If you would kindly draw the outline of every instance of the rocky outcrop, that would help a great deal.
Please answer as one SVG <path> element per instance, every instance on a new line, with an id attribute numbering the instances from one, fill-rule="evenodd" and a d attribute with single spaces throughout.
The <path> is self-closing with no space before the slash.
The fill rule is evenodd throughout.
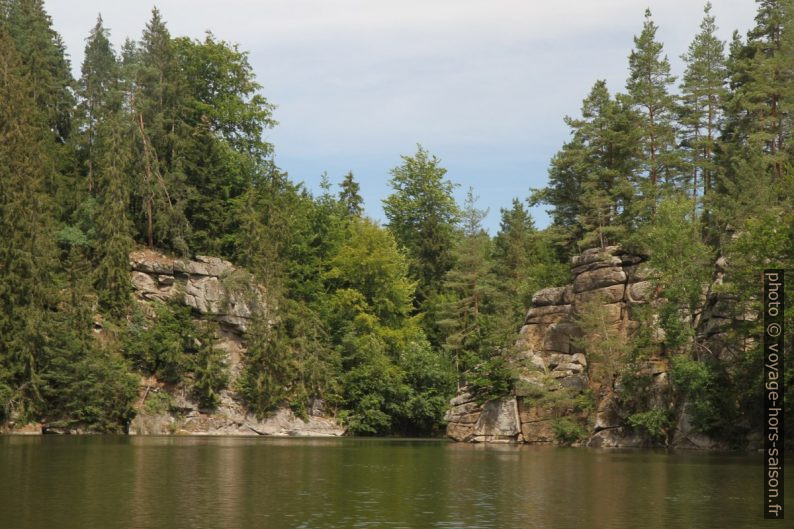
<path id="1" fill-rule="evenodd" d="M 188 399 L 179 396 L 169 405 L 168 409 L 153 413 L 145 411 L 137 415 L 130 425 L 129 435 L 240 435 L 295 436 L 342 436 L 346 430 L 333 418 L 326 415 L 321 402 L 317 401 L 305 418 L 298 417 L 289 408 L 281 408 L 267 417 L 260 419 L 247 412 L 243 406 L 235 400 L 230 392 L 226 391 L 222 393 L 221 404 L 210 413 L 200 409 Z"/>
<path id="2" fill-rule="evenodd" d="M 640 307 L 654 304 L 659 295 L 654 286 L 654 273 L 643 256 L 629 254 L 614 246 L 603 249 L 589 249 L 571 260 L 571 284 L 541 290 L 535 293 L 515 346 L 511 362 L 518 376 L 512 395 L 496 404 L 475 405 L 472 395 L 462 393 L 452 401 L 448 415 L 448 436 L 459 441 L 492 442 L 496 439 L 538 444 L 557 443 L 561 419 L 580 427 L 587 435 L 583 443 L 599 447 L 636 447 L 652 445 L 652 440 L 627 426 L 627 412 L 621 408 L 619 394 L 622 390 L 619 382 L 614 389 L 594 381 L 591 371 L 593 362 L 578 321 L 585 311 L 598 307 L 600 317 L 616 336 L 627 336 L 644 325 L 652 341 L 659 344 L 658 353 L 637 367 L 639 376 L 647 382 L 648 406 L 669 409 L 669 365 L 663 348 L 664 334 L 653 317 L 641 324 L 638 315 Z M 725 300 L 710 299 L 698 324 L 701 331 L 730 342 L 723 334 L 732 320 L 725 312 Z M 690 448 L 714 448 L 719 444 L 693 430 L 684 407 L 670 436 L 674 446 Z M 513 400 L 518 413 L 518 435 L 511 436 L 512 429 L 477 430 L 487 411 L 502 410 L 500 424 L 507 424 L 512 416 L 502 403 Z"/>
<path id="3" fill-rule="evenodd" d="M 466 390 L 454 399 L 446 417 L 449 425 L 447 432 L 450 437 L 458 441 L 484 442 L 495 443 L 508 443 L 518 441 L 521 433 L 517 401 L 515 397 L 492 400 L 480 405 L 474 399 Z"/>
<path id="4" fill-rule="evenodd" d="M 589 303 L 595 301 L 601 305 L 605 321 L 620 332 L 627 332 L 633 322 L 632 306 L 647 303 L 652 296 L 650 279 L 652 272 L 645 266 L 643 257 L 626 254 L 617 247 L 588 250 L 572 259 L 572 279 L 570 284 L 560 287 L 546 288 L 535 293 L 515 346 L 512 362 L 518 373 L 518 381 L 513 396 L 477 407 L 469 394 L 462 393 L 452 401 L 448 417 L 448 435 L 457 440 L 477 442 L 512 441 L 539 444 L 549 444 L 556 442 L 555 423 L 565 416 L 583 424 L 589 417 L 575 398 L 595 389 L 588 373 L 588 354 L 580 342 L 583 333 L 576 322 L 576 315 Z M 613 432 L 608 445 L 620 445 Z M 511 409 L 504 402 L 514 402 L 515 420 Z M 495 414 L 501 418 L 497 421 L 484 418 Z M 613 430 L 612 425 L 600 428 Z M 484 424 L 501 426 L 487 428 Z"/>
<path id="5" fill-rule="evenodd" d="M 449 404 L 447 435 L 455 440 L 474 442 L 512 441 L 537 444 L 554 444 L 567 433 L 585 433 L 582 443 L 594 447 L 634 447 L 651 446 L 660 441 L 631 427 L 628 418 L 632 410 L 623 409 L 621 396 L 625 390 L 621 379 L 610 385 L 596 381 L 592 370 L 600 360 L 590 355 L 595 345 L 585 340 L 578 321 L 589 311 L 598 310 L 598 316 L 612 335 L 627 337 L 641 328 L 646 333 L 651 345 L 656 344 L 656 353 L 635 366 L 636 379 L 644 382 L 645 409 L 665 410 L 675 418 L 666 436 L 667 440 L 675 448 L 704 449 L 727 448 L 726 444 L 705 435 L 693 428 L 689 402 L 672 393 L 664 332 L 654 311 L 663 296 L 655 287 L 655 273 L 643 256 L 631 255 L 614 246 L 603 249 L 589 249 L 571 260 L 571 284 L 541 290 L 535 293 L 510 359 L 517 377 L 510 397 L 480 405 L 464 390 Z M 721 362 L 740 356 L 753 344 L 732 335 L 738 324 L 757 316 L 739 312 L 735 302 L 722 288 L 728 263 L 722 257 L 716 264 L 713 284 L 703 295 L 702 310 L 692 315 L 680 315 L 698 333 L 693 345 Z M 639 316 L 642 307 L 651 308 L 641 323 Z M 516 426 L 513 410 L 519 415 Z"/>
<path id="6" fill-rule="evenodd" d="M 267 289 L 255 281 L 250 273 L 216 257 L 198 256 L 194 259 L 178 259 L 145 248 L 130 253 L 131 278 L 135 297 L 143 311 L 150 319 L 155 317 L 152 302 L 177 302 L 192 308 L 196 319 L 209 319 L 220 323 L 216 338 L 216 347 L 224 351 L 230 380 L 228 387 L 233 388 L 240 373 L 245 352 L 245 332 L 256 318 L 271 318 L 275 310 L 267 304 Z M 298 417 L 288 408 L 279 409 L 267 417 L 259 419 L 248 412 L 231 389 L 220 392 L 220 405 L 212 410 L 202 409 L 191 400 L 189 388 L 185 384 L 167 385 L 151 377 L 141 380 L 136 416 L 128 428 L 130 435 L 166 435 L 170 434 L 217 435 L 332 436 L 344 435 L 345 428 L 326 410 L 320 401 L 316 401 L 304 418 Z"/>
<path id="7" fill-rule="evenodd" d="M 142 301 L 162 301 L 177 300 L 194 309 L 200 314 L 212 317 L 243 332 L 247 329 L 252 317 L 267 317 L 266 289 L 256 283 L 250 274 L 226 261 L 215 257 L 197 256 L 195 260 L 173 258 L 147 249 L 134 251 L 130 254 L 131 278 L 136 298 Z"/>

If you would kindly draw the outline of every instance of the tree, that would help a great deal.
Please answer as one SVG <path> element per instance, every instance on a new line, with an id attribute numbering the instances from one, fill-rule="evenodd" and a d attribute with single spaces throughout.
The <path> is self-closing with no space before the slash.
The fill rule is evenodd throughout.
<path id="1" fill-rule="evenodd" d="M 339 199 L 344 206 L 349 216 L 354 217 L 360 217 L 363 213 L 363 200 L 359 193 L 360 189 L 359 183 L 355 181 L 352 171 L 348 171 L 340 185 Z"/>
<path id="2" fill-rule="evenodd" d="M 400 251 L 391 233 L 381 228 L 368 219 L 355 219 L 351 222 L 349 236 L 346 242 L 330 260 L 330 268 L 326 274 L 326 283 L 333 290 L 353 290 L 360 294 L 364 310 L 374 315 L 382 325 L 399 326 L 409 315 L 416 284 L 408 278 L 408 261 Z"/>
<path id="3" fill-rule="evenodd" d="M 515 329 L 516 323 L 521 321 L 531 303 L 531 297 L 536 291 L 546 287 L 560 285 L 568 281 L 568 265 L 559 258 L 548 231 L 540 231 L 536 229 L 532 217 L 521 201 L 514 197 L 511 209 L 502 208 L 501 214 L 500 228 L 493 240 L 494 271 L 505 303 L 504 308 L 500 310 L 506 329 Z"/>
<path id="4" fill-rule="evenodd" d="M 454 184 L 445 179 L 446 169 L 440 166 L 440 160 L 419 145 L 415 156 L 402 156 L 403 164 L 393 169 L 390 184 L 394 191 L 384 202 L 384 212 L 388 220 L 388 227 L 399 244 L 406 249 L 411 259 L 410 270 L 411 276 L 418 280 L 417 301 L 420 305 L 440 290 L 444 275 L 451 267 L 453 262 L 451 251 L 454 234 L 454 228 L 459 216 L 458 208 L 452 195 Z"/>
<path id="5" fill-rule="evenodd" d="M 668 90 L 676 78 L 670 72 L 670 64 L 666 56 L 662 56 L 663 44 L 655 40 L 658 27 L 652 22 L 650 10 L 646 9 L 642 33 L 634 38 L 634 48 L 629 57 L 629 75 L 626 86 L 632 107 L 642 116 L 641 132 L 643 177 L 648 180 L 642 179 L 639 186 L 644 197 L 652 209 L 657 186 L 659 179 L 671 185 L 676 181 L 679 164 L 674 122 L 676 99 Z"/>
<path id="6" fill-rule="evenodd" d="M 133 245 L 131 222 L 129 218 L 130 200 L 130 158 L 132 147 L 128 140 L 132 133 L 128 116 L 123 108 L 124 96 L 120 75 L 120 66 L 108 38 L 100 16 L 88 39 L 79 87 L 79 114 L 82 126 L 77 144 L 85 166 L 87 200 L 95 204 L 96 216 L 90 220 L 92 233 L 84 236 L 95 238 L 97 266 L 93 275 L 101 307 L 110 315 L 120 319 L 125 314 L 130 302 L 129 255 Z"/>
<path id="7" fill-rule="evenodd" d="M 686 68 L 681 85 L 681 104 L 682 144 L 686 147 L 688 168 L 691 176 L 691 195 L 695 198 L 694 207 L 698 208 L 697 198 L 700 188 L 704 196 L 710 191 L 717 168 L 715 154 L 717 150 L 718 134 L 722 124 L 722 105 L 728 93 L 726 86 L 727 74 L 724 52 L 724 43 L 717 38 L 715 19 L 711 14 L 711 3 L 707 1 L 704 11 L 704 18 L 700 26 L 701 30 L 682 57 L 686 64 Z"/>
<path id="8" fill-rule="evenodd" d="M 565 244 L 571 252 L 596 245 L 605 246 L 620 241 L 633 226 L 632 204 L 635 198 L 634 180 L 640 156 L 637 147 L 641 136 L 637 114 L 630 109 L 625 96 L 611 97 L 604 81 L 598 80 L 582 103 L 581 119 L 565 118 L 566 123 L 571 129 L 572 139 L 553 157 L 549 171 L 549 183 L 547 187 L 534 193 L 531 203 L 544 202 L 553 205 L 552 216 L 555 226 L 566 233 Z"/>
<path id="9" fill-rule="evenodd" d="M 48 327 L 48 338 L 44 347 L 47 363 L 42 378 L 45 383 L 42 394 L 46 404 L 42 414 L 48 426 L 66 428 L 77 427 L 89 431 L 122 433 L 134 415 L 132 405 L 137 395 L 138 383 L 119 354 L 95 339 L 93 335 L 93 314 L 97 300 L 91 288 L 90 263 L 79 246 L 73 244 L 69 249 L 64 264 L 67 287 L 62 292 L 58 310 L 52 317 Z"/>
<path id="10" fill-rule="evenodd" d="M 77 84 L 79 99 L 77 110 L 81 125 L 79 147 L 87 178 L 87 191 L 92 192 L 95 184 L 95 171 L 96 159 L 95 148 L 97 140 L 97 131 L 103 120 L 109 113 L 120 112 L 122 102 L 120 80 L 120 68 L 110 42 L 108 30 L 104 26 L 100 15 L 87 40 L 81 76 Z"/>
<path id="11" fill-rule="evenodd" d="M 99 175 L 98 190 L 99 204 L 96 222 L 98 237 L 97 265 L 95 271 L 95 282 L 101 307 L 114 317 L 121 318 L 129 308 L 131 288 L 129 273 L 129 254 L 133 247 L 132 231 L 133 227 L 128 215 L 130 203 L 130 185 L 127 173 L 129 166 L 129 145 L 126 139 L 130 130 L 124 116 L 118 108 L 114 114 L 106 115 L 97 132 L 96 145 L 97 156 L 96 168 Z"/>
<path id="12" fill-rule="evenodd" d="M 140 202 L 140 230 L 146 243 L 151 247 L 158 243 L 181 254 L 187 253 L 187 240 L 189 227 L 184 210 L 187 197 L 181 141 L 183 130 L 179 112 L 183 103 L 182 76 L 177 64 L 170 34 L 158 10 L 154 7 L 152 16 L 145 29 L 138 49 L 132 49 L 128 46 L 125 52 L 125 72 L 131 83 L 131 104 L 136 134 L 137 153 L 136 157 L 142 177 L 134 191 L 136 197 Z"/>
<path id="13" fill-rule="evenodd" d="M 274 108 L 260 92 L 261 88 L 250 65 L 247 54 L 229 43 L 217 40 L 209 32 L 202 41 L 180 38 L 172 40 L 175 68 L 180 72 L 179 121 L 177 128 L 181 149 L 181 164 L 188 192 L 185 213 L 192 229 L 188 241 L 192 251 L 230 256 L 233 250 L 234 202 L 265 173 L 271 170 L 273 146 L 263 139 L 264 133 L 277 124 L 271 115 Z"/>
<path id="14" fill-rule="evenodd" d="M 44 112 L 46 123 L 57 142 L 62 144 L 68 140 L 72 129 L 71 116 L 74 107 L 73 82 L 64 44 L 60 36 L 52 28 L 52 22 L 45 10 L 43 0 L 8 0 L 6 27 L 19 55 L 21 72 L 29 77 L 33 89 L 32 93 L 36 106 Z"/>
<path id="15" fill-rule="evenodd" d="M 3 416 L 29 418 L 42 408 L 42 374 L 46 366 L 43 348 L 46 337 L 45 328 L 54 299 L 51 288 L 57 263 L 52 229 L 51 204 L 43 183 L 52 173 L 53 165 L 48 156 L 54 141 L 47 124 L 47 114 L 37 107 L 34 88 L 31 84 L 9 33 L 0 26 L 0 229 L 4 235 L 0 239 L 0 303 L 4 308 L 0 317 L 0 372 L 5 380 L 0 380 Z"/>

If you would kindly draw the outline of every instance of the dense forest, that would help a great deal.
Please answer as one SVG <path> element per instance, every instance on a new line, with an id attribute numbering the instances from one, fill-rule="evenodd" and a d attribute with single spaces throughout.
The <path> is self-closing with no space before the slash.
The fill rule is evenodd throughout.
<path id="1" fill-rule="evenodd" d="M 651 259 L 664 300 L 656 314 L 666 332 L 665 350 L 678 358 L 676 383 L 697 400 L 704 430 L 732 433 L 731 429 L 761 406 L 761 346 L 728 365 L 701 353 L 688 315 L 698 311 L 718 258 L 727 261 L 736 310 L 758 312 L 761 268 L 794 268 L 794 144 L 791 140 L 794 93 L 794 14 L 790 1 L 760 0 L 754 28 L 726 44 L 718 39 L 708 4 L 700 31 L 682 56 L 686 69 L 675 77 L 648 11 L 629 57 L 625 92 L 610 94 L 604 81 L 597 80 L 582 102 L 581 116 L 565 118 L 572 134 L 550 162 L 548 185 L 502 208 L 500 228 L 492 237 L 484 228 L 475 190 L 459 205 L 441 160 L 420 145 L 391 171 L 383 225 L 367 217 L 354 174 L 341 175 L 336 189 L 327 177 L 316 195 L 278 168 L 264 133 L 277 125 L 245 52 L 209 33 L 201 40 L 172 36 L 156 8 L 140 37 L 115 50 L 100 16 L 87 38 L 80 79 L 73 79 L 69 59 L 41 0 L 0 0 L 0 359 L 0 422 L 37 420 L 60 425 L 79 424 L 96 431 L 122 431 L 133 415 L 140 375 L 190 384 L 201 404 L 211 409 L 229 382 L 223 358 L 214 348 L 212 327 L 181 307 L 163 304 L 151 320 L 133 302 L 128 254 L 140 246 L 179 256 L 216 255 L 247 269 L 265 286 L 277 318 L 259 318 L 246 333 L 247 351 L 234 390 L 250 410 L 261 416 L 284 404 L 301 414 L 313 399 L 322 398 L 354 434 L 437 433 L 450 398 L 465 384 L 484 398 L 510 392 L 509 351 L 535 290 L 568 282 L 570 258 L 584 249 L 618 244 Z M 547 204 L 553 221 L 545 230 L 536 228 L 528 207 Z M 735 334 L 736 341 L 760 335 L 760 322 L 751 318 Z M 793 389 L 794 361 L 788 362 L 787 380 Z M 785 405 L 790 417 L 794 395 L 790 388 Z M 794 324 L 787 309 L 789 345 Z"/>

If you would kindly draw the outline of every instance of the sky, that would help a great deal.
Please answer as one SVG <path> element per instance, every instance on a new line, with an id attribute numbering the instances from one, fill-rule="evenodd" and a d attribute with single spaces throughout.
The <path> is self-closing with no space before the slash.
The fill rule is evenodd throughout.
<path id="1" fill-rule="evenodd" d="M 335 184 L 351 169 L 359 182 L 368 216 L 384 221 L 381 200 L 389 194 L 390 170 L 401 164 L 401 155 L 415 154 L 417 142 L 439 157 L 461 201 L 470 185 L 479 197 L 478 207 L 490 210 L 484 224 L 493 234 L 499 228 L 499 209 L 509 207 L 514 196 L 523 199 L 546 183 L 549 160 L 570 136 L 562 117 L 578 115 L 581 101 L 597 79 L 606 79 L 611 92 L 623 91 L 633 36 L 641 32 L 645 7 L 649 7 L 676 76 L 684 71 L 680 57 L 698 31 L 704 5 L 690 0 L 250 0 L 172 0 L 123 2 L 102 0 L 45 0 L 45 5 L 70 54 L 74 73 L 78 75 L 86 37 L 100 11 L 117 47 L 128 37 L 138 40 L 154 5 L 158 6 L 173 36 L 202 37 L 207 31 L 246 50 L 264 94 L 276 107 L 278 126 L 266 135 L 274 145 L 277 165 L 316 192 L 324 171 Z M 735 29 L 745 34 L 754 21 L 754 0 L 712 0 L 720 37 L 727 41 Z M 531 210 L 539 228 L 549 223 L 545 205 Z"/>

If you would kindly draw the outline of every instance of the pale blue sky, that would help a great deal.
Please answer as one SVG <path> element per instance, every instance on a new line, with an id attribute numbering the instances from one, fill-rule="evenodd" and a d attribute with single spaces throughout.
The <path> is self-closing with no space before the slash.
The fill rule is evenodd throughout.
<path id="1" fill-rule="evenodd" d="M 563 115 L 577 115 L 581 101 L 597 78 L 607 79 L 611 92 L 623 90 L 633 36 L 641 31 L 644 9 L 650 6 L 675 73 L 682 73 L 680 57 L 699 28 L 703 4 L 689 0 L 646 1 L 620 0 L 434 0 L 161 0 L 157 3 L 173 35 L 201 38 L 208 28 L 219 38 L 237 43 L 250 53 L 250 60 L 269 100 L 275 104 L 279 126 L 268 134 L 275 147 L 277 164 L 316 191 L 323 170 L 336 182 L 350 169 L 361 183 L 368 215 L 382 220 L 381 200 L 388 194 L 389 170 L 400 163 L 400 154 L 413 154 L 417 141 L 441 158 L 462 199 L 468 186 L 474 186 L 483 208 L 491 208 L 486 223 L 493 234 L 498 227 L 499 207 L 508 207 L 513 197 L 526 198 L 530 188 L 544 186 L 549 160 L 567 138 Z M 48 0 L 46 6 L 67 45 L 76 73 L 82 60 L 84 40 L 100 11 L 117 46 L 128 36 L 138 39 L 154 1 Z M 746 34 L 755 14 L 754 0 L 712 0 L 722 39 L 728 39 L 735 28 Z M 548 223 L 542 207 L 532 210 L 539 226 Z"/>

